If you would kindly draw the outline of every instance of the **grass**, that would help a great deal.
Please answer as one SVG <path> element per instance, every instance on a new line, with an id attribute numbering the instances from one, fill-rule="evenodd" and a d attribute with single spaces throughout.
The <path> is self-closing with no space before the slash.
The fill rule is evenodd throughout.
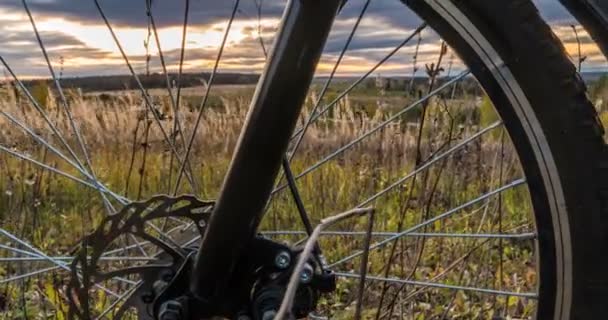
<path id="1" fill-rule="evenodd" d="M 141 97 L 135 92 L 105 93 L 83 95 L 71 91 L 68 95 L 71 110 L 86 142 L 97 177 L 113 190 L 134 200 L 172 191 L 176 180 L 177 165 L 151 113 L 145 111 Z M 534 241 L 429 237 L 406 237 L 370 254 L 369 274 L 405 279 L 490 288 L 516 292 L 534 292 L 537 285 Z M 69 180 L 50 173 L 28 162 L 0 153 L 0 220 L 4 228 L 49 254 L 66 255 L 83 236 L 95 228 L 105 214 L 103 203 L 97 193 Z M 394 232 L 406 229 L 522 176 L 518 159 L 506 134 L 496 129 L 372 203 L 377 209 L 375 230 Z M 351 208 L 415 169 L 420 111 L 402 118 L 297 182 L 307 209 L 314 223 L 325 217 Z M 502 314 L 517 318 L 529 318 L 535 305 L 533 300 L 508 296 L 495 297 L 476 293 L 370 282 L 365 295 L 365 318 L 372 319 L 381 300 L 394 300 L 393 319 L 488 318 Z M 200 187 L 200 197 L 215 198 L 237 141 L 253 89 L 247 85 L 216 90 L 195 139 L 192 157 L 193 178 Z M 340 99 L 334 111 L 324 116 L 310 128 L 293 163 L 293 171 L 298 173 L 385 120 L 397 110 L 415 99 L 407 95 L 382 96 L 367 90 Z M 521 186 L 476 204 L 418 230 L 427 233 L 515 233 L 534 232 L 528 188 Z M 489 101 L 474 96 L 458 95 L 450 99 L 434 99 L 428 106 L 422 137 L 421 160 L 443 152 L 497 118 Z M 66 274 L 58 270 L 0 286 L 0 319 L 62 319 L 66 317 Z M 75 169 L 2 118 L 0 122 L 0 143 L 27 154 L 55 168 L 79 176 Z M 5 89 L 0 95 L 0 109 L 14 115 L 67 154 L 25 98 Z M 262 225 L 262 230 L 301 230 L 293 202 L 287 191 L 276 194 Z M 354 311 L 356 280 L 340 281 L 336 294 L 322 298 L 319 308 L 334 319 L 350 319 Z M 36 97 L 76 152 L 82 156 L 61 106 L 50 90 L 37 89 Z M 362 247 L 362 238 L 354 236 L 328 236 L 322 238 L 321 245 L 327 258 L 332 262 Z M 185 128 L 193 128 L 201 98 L 195 88 L 185 90 L 180 121 Z M 151 93 L 165 132 L 172 132 L 174 115 L 166 91 L 154 89 Z M 1 278 L 50 266 L 44 262 L 0 264 Z M 338 230 L 364 231 L 365 219 L 345 222 Z M 356 258 L 339 269 L 356 272 L 359 262 Z M 306 103 L 305 110 L 310 111 L 316 97 L 314 89 Z M 192 189 L 185 183 L 178 193 L 192 193 Z M 295 242 L 295 237 L 281 236 L 280 240 Z M 99 300 L 100 308 L 109 303 L 107 298 Z M 9 251 L 1 251 L 0 256 L 11 257 Z M 3 241 L 7 245 L 23 249 L 17 244 Z M 185 148 L 177 139 L 180 153 Z M 604 112 L 601 119 L 608 121 Z"/>

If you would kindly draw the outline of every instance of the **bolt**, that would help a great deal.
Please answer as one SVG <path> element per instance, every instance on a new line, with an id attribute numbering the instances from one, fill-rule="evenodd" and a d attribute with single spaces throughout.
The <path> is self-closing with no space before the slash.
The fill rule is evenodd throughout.
<path id="1" fill-rule="evenodd" d="M 290 264 L 291 260 L 291 256 L 289 252 L 285 251 L 280 251 L 275 258 L 275 264 L 278 268 L 282 269 L 286 269 Z"/>
<path id="2" fill-rule="evenodd" d="M 263 313 L 262 320 L 274 320 L 277 313 L 275 310 L 268 310 Z"/>
<path id="3" fill-rule="evenodd" d="M 313 278 L 314 272 L 314 270 L 312 266 L 308 263 L 306 263 L 300 275 L 300 279 L 301 283 L 305 283 L 306 284 L 311 282 Z"/>
<path id="4" fill-rule="evenodd" d="M 205 220 L 202 219 L 198 221 L 198 225 L 200 228 L 204 228 L 206 227 L 206 223 Z"/>

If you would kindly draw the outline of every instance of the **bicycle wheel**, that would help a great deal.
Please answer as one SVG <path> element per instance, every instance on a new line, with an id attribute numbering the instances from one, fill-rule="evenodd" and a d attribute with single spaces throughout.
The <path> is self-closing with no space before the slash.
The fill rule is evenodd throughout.
<path id="1" fill-rule="evenodd" d="M 288 153 L 294 173 L 291 190 L 300 206 L 294 209 L 287 184 L 280 180 L 260 232 L 268 237 L 295 243 L 294 236 L 307 235 L 295 215 L 314 222 L 348 208 L 374 205 L 373 225 L 361 220 L 348 220 L 325 232 L 318 246 L 339 279 L 337 291 L 318 300 L 316 313 L 334 318 L 491 318 L 588 319 L 605 313 L 607 257 L 596 254 L 606 250 L 606 150 L 594 109 L 585 96 L 585 88 L 559 44 L 529 1 L 415 1 L 376 5 L 367 1 L 346 3 L 337 26 L 355 22 L 351 32 L 337 29 L 334 36 L 348 35 L 338 50 L 328 45 L 328 63 L 319 64 L 320 78 L 312 87 L 307 109 Z M 2 311 L 7 318 L 27 318 L 35 314 L 65 316 L 71 304 L 74 317 L 126 316 L 118 311 L 125 300 L 147 306 L 157 297 L 138 288 L 149 280 L 148 272 L 165 272 L 168 265 L 194 252 L 212 204 L 191 196 L 150 198 L 153 194 L 189 192 L 199 197 L 216 193 L 245 115 L 242 109 L 228 105 L 250 99 L 250 87 L 217 89 L 222 74 L 217 72 L 223 58 L 232 67 L 235 58 L 222 53 L 239 40 L 247 50 L 270 37 L 264 27 L 249 29 L 250 38 L 229 37 L 247 5 L 238 1 L 222 6 L 232 14 L 220 36 L 202 97 L 193 97 L 180 88 L 190 80 L 182 73 L 186 52 L 186 35 L 176 53 L 178 74 L 173 87 L 153 16 L 165 9 L 149 5 L 146 49 L 155 48 L 161 61 L 156 80 L 167 86 L 165 95 L 144 88 L 153 84 L 154 75 L 138 76 L 124 49 L 117 51 L 127 63 L 139 94 L 98 94 L 93 97 L 63 89 L 71 82 L 56 75 L 45 49 L 44 33 L 35 32 L 53 77 L 54 90 L 22 82 L 5 57 L 1 62 L 12 77 L 2 114 L 4 172 L 0 178 L 3 193 L 1 233 L 7 243 L 3 245 Z M 369 69 L 355 48 L 357 29 L 365 29 L 367 38 L 398 36 L 396 49 L 379 42 L 369 56 L 380 61 Z M 413 57 L 407 79 L 369 78 L 374 72 L 403 75 L 402 47 Z M 427 23 L 463 60 L 446 63 L 449 54 L 427 27 Z M 378 30 L 376 24 L 396 25 L 407 16 L 409 24 L 397 31 Z M 121 43 L 98 1 L 94 2 L 117 45 Z M 341 77 L 340 66 L 351 60 L 355 80 Z M 140 307 L 131 317 L 151 320 L 150 312 Z M 412 28 L 408 8 L 425 21 Z M 75 240 L 94 230 L 80 249 L 74 249 Z M 260 317 L 251 309 L 231 311 L 244 316 Z M 186 1 L 183 36 L 187 31 L 190 2 Z M 426 63 L 427 77 L 417 78 L 420 63 Z M 128 106 L 140 104 L 138 112 L 128 113 Z M 68 285 L 75 282 L 88 285 L 83 289 Z M 37 23 L 26 6 L 32 25 Z"/>

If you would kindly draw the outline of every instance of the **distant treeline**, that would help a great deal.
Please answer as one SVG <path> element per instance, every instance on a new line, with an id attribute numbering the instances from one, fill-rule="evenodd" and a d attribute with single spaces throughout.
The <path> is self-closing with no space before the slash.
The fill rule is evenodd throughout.
<path id="1" fill-rule="evenodd" d="M 377 78 L 369 77 L 362 82 L 351 92 L 362 94 L 377 95 L 380 89 L 388 95 L 400 95 L 404 94 L 421 96 L 426 93 L 429 78 L 421 77 L 412 78 L 406 77 L 397 77 Z M 130 75 L 112 75 L 108 76 L 94 76 L 62 78 L 60 82 L 63 89 L 77 89 L 82 93 L 93 92 L 135 90 L 139 89 L 136 79 Z M 442 96 L 482 95 L 483 91 L 473 77 L 465 77 L 449 88 L 441 91 Z M 254 85 L 259 81 L 260 74 L 230 73 L 219 73 L 215 75 L 213 83 L 217 85 Z M 153 89 L 166 88 L 167 81 L 165 75 L 156 73 L 149 75 L 137 75 L 145 89 Z M 181 88 L 201 86 L 209 81 L 210 73 L 186 73 L 181 76 Z M 336 77 L 332 83 L 331 89 L 339 91 L 347 89 L 351 84 L 357 81 L 357 77 Z M 37 87 L 45 87 L 53 91 L 55 86 L 50 79 L 23 80 L 26 87 L 31 90 Z M 178 87 L 178 74 L 169 74 L 169 81 L 172 87 Z M 321 86 L 328 80 L 322 76 L 313 80 L 313 87 Z M 435 88 L 442 86 L 444 83 L 454 78 L 448 77 L 440 77 L 435 84 Z M 17 90 L 13 83 L 13 89 Z"/>
<path id="2" fill-rule="evenodd" d="M 136 89 L 139 88 L 135 78 L 130 75 L 113 75 L 111 76 L 99 76 L 77 77 L 65 78 L 61 79 L 61 84 L 63 88 L 80 88 L 83 92 L 100 91 L 112 91 Z M 228 73 L 219 73 L 215 75 L 214 84 L 224 85 L 229 84 L 235 85 L 244 84 L 255 84 L 260 76 L 256 74 Z M 182 74 L 180 82 L 182 87 L 190 87 L 199 86 L 209 81 L 210 73 L 189 73 Z M 148 89 L 161 88 L 166 88 L 166 78 L 164 74 L 153 74 L 149 75 L 138 75 L 143 86 Z M 51 86 L 51 80 L 32 80 L 23 82 L 29 87 L 42 81 L 46 81 Z M 172 86 L 177 86 L 178 74 L 170 74 L 169 78 Z"/>

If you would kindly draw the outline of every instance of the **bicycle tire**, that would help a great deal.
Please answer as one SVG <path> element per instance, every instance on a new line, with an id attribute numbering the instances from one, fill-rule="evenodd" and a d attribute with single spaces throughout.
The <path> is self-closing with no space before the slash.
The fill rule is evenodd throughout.
<path id="1" fill-rule="evenodd" d="M 608 250 L 608 166 L 606 147 L 602 139 L 603 129 L 595 110 L 586 97 L 586 87 L 567 57 L 564 48 L 541 17 L 535 6 L 529 0 L 497 1 L 471 0 L 466 1 L 411 0 L 403 1 L 428 22 L 461 56 L 493 101 L 518 151 L 533 196 L 540 246 L 540 278 L 538 319 L 590 319 L 607 313 L 608 277 L 605 271 L 608 264 L 608 256 L 599 254 Z M 523 90 L 516 100 L 504 93 L 506 88 Z M 512 101 L 517 101 L 522 109 L 514 110 Z M 504 71 L 498 64 L 504 61 Z"/>

